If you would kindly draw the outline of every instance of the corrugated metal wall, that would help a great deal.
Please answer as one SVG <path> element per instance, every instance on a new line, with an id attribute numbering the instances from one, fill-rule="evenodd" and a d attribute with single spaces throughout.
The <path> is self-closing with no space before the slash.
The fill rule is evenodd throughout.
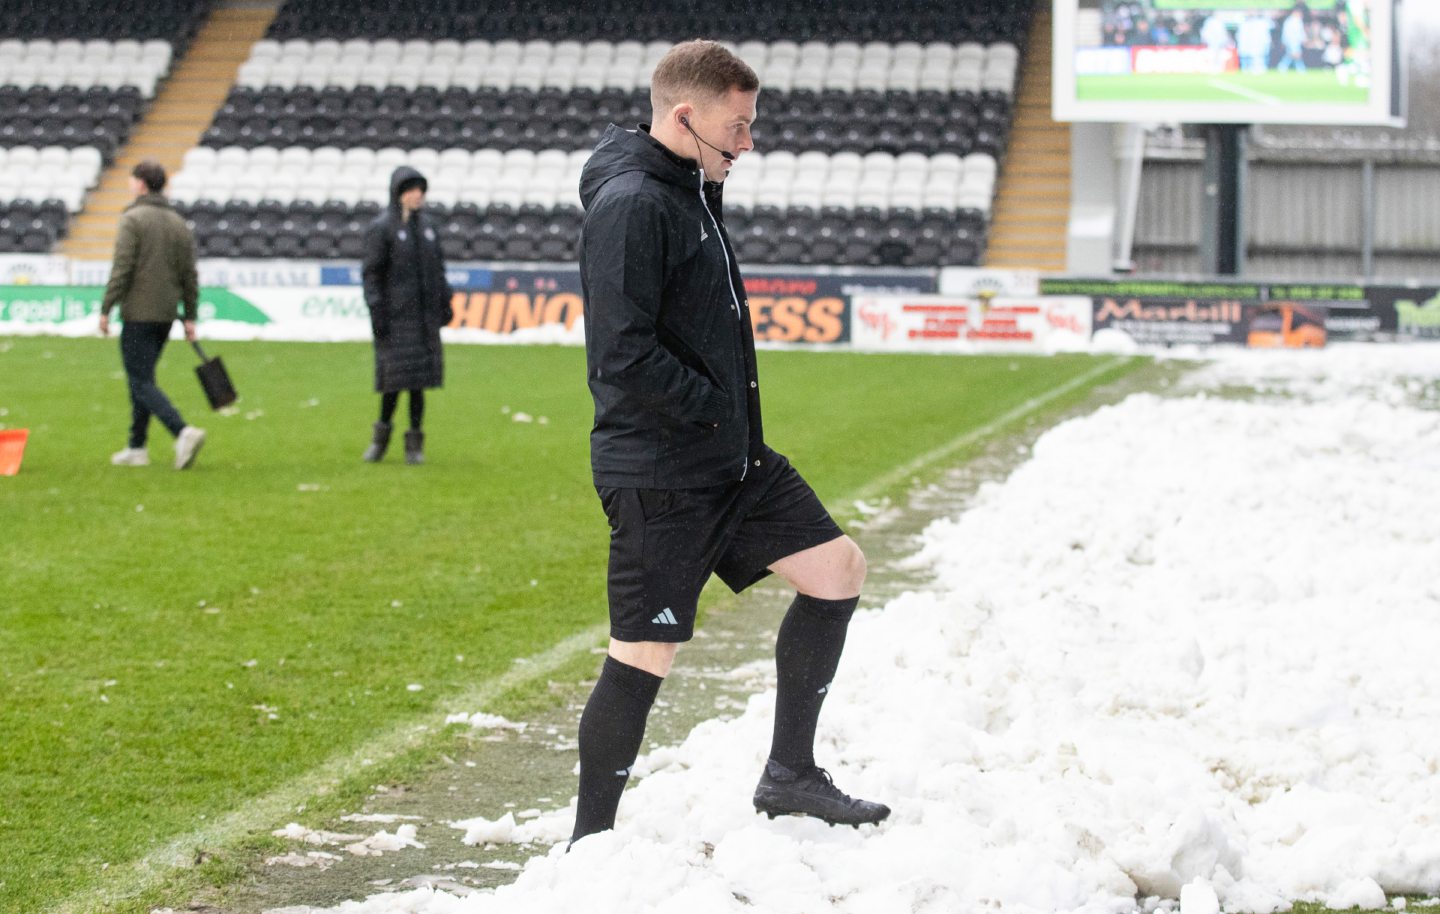
<path id="1" fill-rule="evenodd" d="M 1364 276 L 1364 164 L 1360 161 L 1343 162 L 1270 161 L 1257 157 L 1250 161 L 1247 207 L 1247 275 L 1273 279 L 1352 280 Z M 1382 163 L 1374 166 L 1375 223 L 1373 245 L 1373 278 L 1384 281 L 1440 277 L 1440 165 Z M 1134 255 L 1138 272 L 1194 275 L 1200 271 L 1202 163 L 1198 158 L 1148 158 L 1143 169 Z"/>
<path id="2" fill-rule="evenodd" d="M 1357 167 L 1254 162 L 1250 168 L 1246 234 L 1251 252 L 1305 253 L 1360 252 L 1363 243 L 1362 230 L 1363 219 L 1361 170 Z"/>
<path id="3" fill-rule="evenodd" d="M 1377 209 L 1376 248 L 1386 253 L 1427 249 L 1433 257 L 1440 253 L 1440 167 L 1398 166 L 1378 166 L 1376 173 L 1376 195 Z"/>

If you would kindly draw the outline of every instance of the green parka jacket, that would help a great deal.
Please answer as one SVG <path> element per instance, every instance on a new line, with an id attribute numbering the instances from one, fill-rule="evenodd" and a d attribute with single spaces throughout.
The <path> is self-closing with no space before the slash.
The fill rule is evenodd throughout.
<path id="1" fill-rule="evenodd" d="M 118 303 L 123 321 L 171 322 L 177 317 L 177 304 L 183 304 L 183 318 L 189 321 L 196 320 L 198 288 L 194 240 L 184 220 L 162 194 L 146 194 L 136 198 L 121 216 L 111 273 L 102 303 L 102 313 L 108 314 Z"/>

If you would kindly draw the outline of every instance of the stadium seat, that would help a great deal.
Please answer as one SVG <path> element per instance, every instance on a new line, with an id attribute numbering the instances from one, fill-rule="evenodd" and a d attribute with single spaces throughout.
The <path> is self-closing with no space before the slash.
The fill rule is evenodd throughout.
<path id="1" fill-rule="evenodd" d="M 579 221 L 577 180 L 587 154 L 607 124 L 647 120 L 649 75 L 675 34 L 719 34 L 758 70 L 765 86 L 755 152 L 740 161 L 726 188 L 726 201 L 744 257 L 800 262 L 941 263 L 961 252 L 977 257 L 1012 114 L 1014 79 L 1029 12 L 972 0 L 955 0 L 941 9 L 929 0 L 902 0 L 882 18 L 855 0 L 816 6 L 787 0 L 718 18 L 659 0 L 597 0 L 580 8 L 543 0 L 525 9 L 476 17 L 464 3 L 442 0 L 424 12 L 375 0 L 288 0 L 201 141 L 208 147 L 274 151 L 246 159 L 245 168 L 274 168 L 265 181 L 239 170 L 192 183 L 201 192 L 250 206 L 261 189 L 282 200 L 293 191 L 292 207 L 335 205 L 356 216 L 361 205 L 387 203 L 389 171 L 407 161 L 430 177 L 432 205 L 449 214 L 466 207 L 500 229 L 470 228 L 472 237 L 446 245 L 469 256 L 550 257 L 572 248 Z M 340 257 L 355 244 L 337 218 L 319 229 Z M 206 161 L 198 155 L 184 166 L 201 176 Z M 331 151 L 307 158 L 287 148 Z M 953 229 L 963 223 L 967 233 L 957 245 Z M 290 257 L 294 243 L 272 244 Z"/>

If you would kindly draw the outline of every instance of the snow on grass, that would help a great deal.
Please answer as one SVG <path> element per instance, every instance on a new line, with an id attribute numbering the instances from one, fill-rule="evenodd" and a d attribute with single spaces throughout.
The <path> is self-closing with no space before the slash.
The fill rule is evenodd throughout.
<path id="1" fill-rule="evenodd" d="M 426 845 L 417 840 L 417 826 L 410 824 L 405 824 L 397 827 L 394 833 L 382 830 L 369 837 L 346 846 L 346 852 L 356 856 L 380 856 L 384 853 L 398 851 L 410 848 L 425 849 Z"/>
<path id="2" fill-rule="evenodd" d="M 320 830 L 314 830 L 297 823 L 291 822 L 284 828 L 273 831 L 272 836 L 314 845 L 337 845 L 361 840 L 364 836 L 357 834 L 339 833 Z"/>
<path id="3" fill-rule="evenodd" d="M 423 821 L 423 817 L 411 815 L 391 814 L 347 814 L 340 817 L 343 822 L 352 822 L 390 824 L 407 821 Z"/>
<path id="4" fill-rule="evenodd" d="M 502 716 L 481 712 L 467 714 L 462 712 L 445 716 L 445 725 L 464 724 L 474 729 L 493 730 L 512 730 L 523 733 L 527 726 L 526 722 L 513 722 Z"/>
<path id="5" fill-rule="evenodd" d="M 891 803 L 895 814 L 879 828 L 833 829 L 811 820 L 758 818 L 748 803 L 769 740 L 774 693 L 755 696 L 738 719 L 701 723 L 680 746 L 653 753 L 636 770 L 651 772 L 623 801 L 616 830 L 564 847 L 574 813 L 566 808 L 517 825 L 514 816 L 458 822 L 469 842 L 557 842 L 548 854 L 531 859 L 514 885 L 463 899 L 428 890 L 343 905 L 345 914 L 467 914 L 588 910 L 731 912 L 1128 911 L 1178 905 L 1187 914 L 1284 910 L 1292 899 L 1379 908 L 1389 892 L 1433 895 L 1440 887 L 1440 624 L 1440 412 L 1419 408 L 1414 395 L 1440 377 L 1440 349 L 1340 347 L 1325 353 L 1226 355 L 1204 371 L 1203 384 L 1218 388 L 1260 383 L 1283 398 L 1141 395 L 1051 430 L 1007 481 L 984 486 L 964 515 L 931 525 L 917 560 L 934 569 L 934 585 L 858 615 L 822 722 L 818 754 L 845 790 Z"/>

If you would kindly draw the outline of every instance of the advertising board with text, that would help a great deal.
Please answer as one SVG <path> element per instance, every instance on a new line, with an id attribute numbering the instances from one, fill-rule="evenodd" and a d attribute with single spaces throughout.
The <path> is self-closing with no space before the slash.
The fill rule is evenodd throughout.
<path id="1" fill-rule="evenodd" d="M 984 293 L 1005 297 L 1032 296 L 1040 294 L 1040 275 L 1038 270 L 1000 269 L 977 267 L 945 267 L 941 269 L 937 291 L 941 295 L 971 297 Z"/>
<path id="2" fill-rule="evenodd" d="M 53 255 L 19 254 L 0 254 L 0 286 L 7 285 L 29 286 L 34 285 L 65 285 L 69 283 L 69 270 L 67 258 Z"/>
<path id="3" fill-rule="evenodd" d="M 1046 279 L 1040 283 L 1045 294 L 1079 295 L 1089 296 L 1093 303 L 1093 331 L 1097 345 L 1104 347 L 1125 343 L 1148 346 L 1245 344 L 1249 318 L 1258 310 L 1263 292 L 1261 286 L 1246 284 Z"/>
<path id="4" fill-rule="evenodd" d="M 454 319 L 443 335 L 448 342 L 583 344 L 583 300 L 578 269 L 462 268 L 449 271 Z M 202 286 L 199 313 L 205 335 L 214 338 L 314 341 L 369 340 L 369 314 L 361 286 L 317 283 L 307 286 L 271 285 L 227 287 Z M 851 295 L 875 291 L 934 291 L 934 275 L 923 272 L 858 271 L 822 274 L 778 272 L 748 276 L 744 284 L 758 345 L 843 346 L 849 343 Z M 96 284 L 0 286 L 0 332 L 82 335 L 94 332 L 104 287 Z M 316 274 L 332 280 L 353 276 L 349 267 L 315 267 Z"/>
<path id="5" fill-rule="evenodd" d="M 1092 300 L 1084 297 L 1003 297 L 887 296 L 858 296 L 854 301 L 853 345 L 856 349 L 872 351 L 979 353 L 1006 352 L 1035 354 L 1062 351 L 1082 351 L 1088 348 L 1091 335 Z"/>
<path id="6" fill-rule="evenodd" d="M 1187 282 L 1138 279 L 1103 280 L 1047 278 L 1040 283 L 1047 294 L 1090 295 L 1095 303 L 1094 331 L 1105 339 L 1121 333 L 1136 344 L 1165 346 L 1188 344 L 1245 344 L 1249 339 L 1249 328 L 1259 312 L 1286 304 L 1293 306 L 1290 321 L 1320 319 L 1328 341 L 1386 339 L 1397 333 L 1396 296 L 1386 287 L 1368 287 L 1352 284 L 1261 283 L 1236 281 Z"/>
<path id="7" fill-rule="evenodd" d="M 258 260 L 215 258 L 201 258 L 196 261 L 200 286 L 257 288 L 264 287 L 309 287 L 321 284 L 322 265 L 317 261 L 268 259 Z M 68 261 L 68 279 L 56 284 L 103 286 L 109 281 L 111 261 L 75 259 Z"/>
<path id="8" fill-rule="evenodd" d="M 1402 339 L 1440 339 L 1440 287 L 1432 286 L 1372 286 L 1366 288 L 1366 295 L 1370 308 L 1383 319 L 1388 318 L 1388 329 Z"/>

